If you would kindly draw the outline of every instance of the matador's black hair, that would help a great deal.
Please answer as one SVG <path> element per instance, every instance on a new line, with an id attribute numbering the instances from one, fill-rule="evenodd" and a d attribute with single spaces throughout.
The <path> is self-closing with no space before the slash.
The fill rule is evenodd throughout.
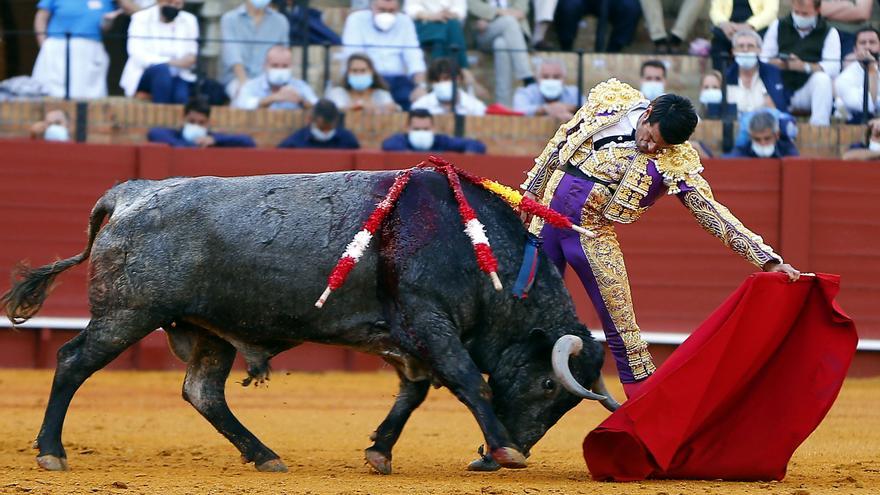
<path id="1" fill-rule="evenodd" d="M 659 122 L 659 131 L 664 141 L 671 145 L 680 144 L 688 140 L 694 131 L 698 121 L 697 115 L 693 105 L 687 98 L 673 94 L 664 94 L 653 100 L 651 104 L 653 109 L 647 120 L 649 126 Z"/>

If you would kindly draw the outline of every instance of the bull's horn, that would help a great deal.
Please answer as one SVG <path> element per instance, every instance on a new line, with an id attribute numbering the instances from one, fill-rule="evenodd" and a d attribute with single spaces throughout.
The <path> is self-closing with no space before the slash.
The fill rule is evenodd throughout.
<path id="1" fill-rule="evenodd" d="M 613 412 L 617 410 L 621 405 L 614 399 L 605 386 L 601 372 L 591 388 L 595 392 L 603 395 L 607 398 L 600 401 L 601 403 L 608 411 Z"/>
<path id="2" fill-rule="evenodd" d="M 585 388 L 574 378 L 569 367 L 569 357 L 573 355 L 578 355 L 583 347 L 583 342 L 581 338 L 574 335 L 563 335 L 555 342 L 552 352 L 552 366 L 556 377 L 565 389 L 576 396 L 587 399 L 602 401 L 607 400 L 606 396 L 597 394 Z"/>

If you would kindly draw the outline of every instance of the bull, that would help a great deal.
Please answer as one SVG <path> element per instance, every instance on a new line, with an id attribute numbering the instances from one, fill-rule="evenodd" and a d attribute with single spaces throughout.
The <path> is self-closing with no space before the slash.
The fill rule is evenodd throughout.
<path id="1" fill-rule="evenodd" d="M 561 416 L 584 399 L 600 400 L 609 410 L 617 406 L 602 383 L 603 350 L 577 318 L 559 272 L 544 258 L 539 262 L 535 284 L 526 300 L 495 290 L 478 268 L 445 178 L 429 170 L 417 171 L 357 268 L 321 311 L 313 305 L 340 253 L 393 181 L 394 172 L 355 172 L 227 178 L 206 177 L 127 181 L 111 188 L 99 199 L 90 214 L 87 245 L 81 254 L 33 270 L 21 264 L 10 289 L 0 300 L 12 322 L 20 324 L 38 312 L 56 275 L 89 258 L 91 267 L 88 290 L 91 318 L 86 328 L 58 350 L 55 374 L 42 425 L 34 445 L 39 466 L 48 470 L 66 470 L 68 465 L 60 434 L 71 399 L 86 379 L 153 330 L 165 329 L 172 352 L 188 365 L 181 395 L 260 471 L 287 471 L 281 459 L 236 419 L 225 401 L 224 386 L 238 352 L 248 365 L 244 385 L 266 381 L 272 356 L 306 342 L 339 345 L 380 356 L 397 369 L 401 387 L 391 410 L 371 436 L 373 444 L 364 451 L 367 462 L 379 473 L 391 473 L 392 449 L 411 413 L 423 402 L 431 385 L 447 387 L 470 410 L 482 431 L 489 453 L 469 466 L 476 470 L 525 467 L 529 450 Z M 468 183 L 463 187 L 484 224 L 499 260 L 501 280 L 511 281 L 527 235 L 516 214 L 498 198 Z"/>

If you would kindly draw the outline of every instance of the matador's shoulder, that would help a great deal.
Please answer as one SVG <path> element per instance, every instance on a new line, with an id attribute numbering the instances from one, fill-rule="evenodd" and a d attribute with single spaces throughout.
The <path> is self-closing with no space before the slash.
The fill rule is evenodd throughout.
<path id="1" fill-rule="evenodd" d="M 675 145 L 660 152 L 654 160 L 657 170 L 661 174 L 670 194 L 676 194 L 680 192 L 679 187 L 681 181 L 694 187 L 699 180 L 699 175 L 703 170 L 699 154 L 688 141 L 681 144 Z"/>

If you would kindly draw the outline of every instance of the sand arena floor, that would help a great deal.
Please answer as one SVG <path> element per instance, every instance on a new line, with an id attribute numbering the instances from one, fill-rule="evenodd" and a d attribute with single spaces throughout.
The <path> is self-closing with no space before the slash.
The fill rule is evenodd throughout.
<path id="1" fill-rule="evenodd" d="M 99 372 L 88 381 L 74 399 L 63 434 L 72 471 L 54 474 L 37 469 L 30 445 L 39 428 L 51 383 L 52 372 L 4 370 L 0 371 L 0 493 L 23 494 L 114 493 L 175 495 L 180 494 L 329 493 L 352 494 L 556 494 L 709 495 L 770 494 L 803 495 L 831 493 L 880 494 L 880 379 L 848 380 L 838 401 L 823 424 L 794 455 L 787 478 L 781 483 L 750 483 L 657 481 L 621 484 L 591 482 L 580 452 L 581 439 L 608 414 L 599 405 L 583 403 L 565 416 L 534 449 L 527 470 L 471 473 L 464 469 L 483 440 L 469 412 L 444 389 L 431 391 L 425 404 L 415 412 L 394 452 L 394 475 L 374 475 L 362 460 L 362 450 L 371 444 L 367 437 L 388 411 L 398 384 L 393 373 L 353 374 L 274 374 L 268 387 L 244 389 L 236 383 L 245 375 L 235 370 L 226 390 L 231 407 L 242 421 L 285 460 L 291 471 L 285 474 L 257 473 L 251 465 L 241 465 L 237 451 L 179 397 L 183 372 Z M 611 391 L 623 396 L 618 385 Z"/>

